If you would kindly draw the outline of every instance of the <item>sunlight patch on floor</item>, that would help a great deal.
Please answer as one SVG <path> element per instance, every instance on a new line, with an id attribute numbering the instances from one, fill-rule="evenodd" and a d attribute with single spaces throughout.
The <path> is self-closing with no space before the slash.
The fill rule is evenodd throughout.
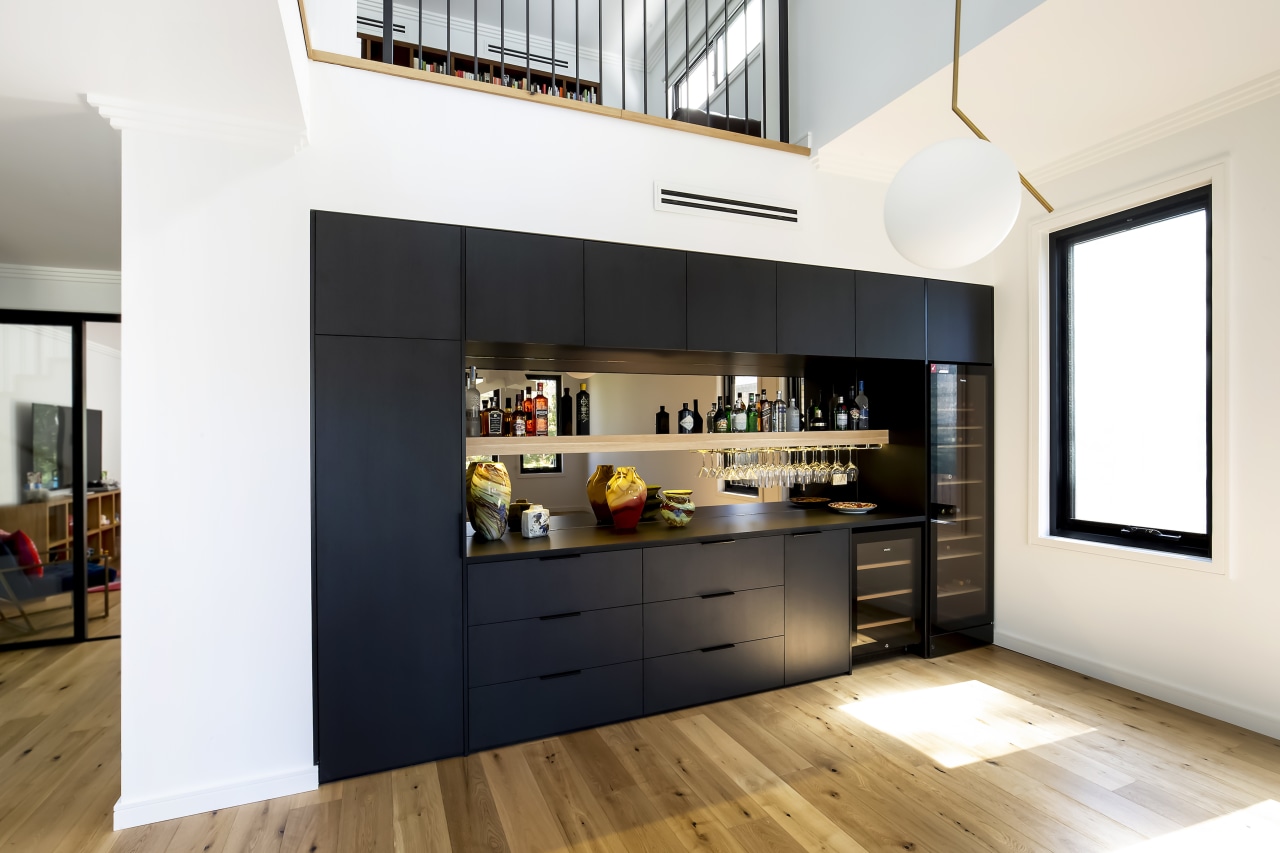
<path id="1" fill-rule="evenodd" d="M 986 760 L 1088 733 L 1095 729 L 978 681 L 968 681 L 944 686 L 924 688 L 843 705 L 840 710 L 854 718 L 898 739 L 929 756 L 937 764 L 951 768 Z"/>
<path id="2" fill-rule="evenodd" d="M 1118 851 L 1116 853 L 1208 853 L 1212 851 L 1280 851 L 1280 803 L 1274 800 L 1266 800 L 1251 806 Z"/>

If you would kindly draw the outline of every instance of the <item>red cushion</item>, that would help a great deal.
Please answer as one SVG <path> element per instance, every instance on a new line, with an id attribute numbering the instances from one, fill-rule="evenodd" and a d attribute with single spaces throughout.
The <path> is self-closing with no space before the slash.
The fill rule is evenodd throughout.
<path id="1" fill-rule="evenodd" d="M 44 568 L 37 549 L 28 535 L 22 531 L 15 531 L 9 534 L 4 534 L 0 530 L 0 534 L 16 556 L 26 575 L 30 577 L 44 577 Z"/>

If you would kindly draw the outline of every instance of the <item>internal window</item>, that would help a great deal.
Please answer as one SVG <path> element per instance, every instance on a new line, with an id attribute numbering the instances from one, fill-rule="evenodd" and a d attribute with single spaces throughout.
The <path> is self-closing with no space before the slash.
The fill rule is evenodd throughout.
<path id="1" fill-rule="evenodd" d="M 560 375 L 542 375 L 526 374 L 526 379 L 533 384 L 534 394 L 539 381 L 543 384 L 543 395 L 548 399 L 548 435 L 553 437 L 559 434 L 557 413 L 559 397 L 562 392 Z M 550 473 L 562 473 L 563 468 L 562 454 L 544 453 L 542 454 L 521 454 L 521 474 Z"/>
<path id="2" fill-rule="evenodd" d="M 1210 554 L 1211 512 L 1210 391 L 1211 191 L 1205 187 L 1051 234 L 1051 535 L 1208 558 Z"/>

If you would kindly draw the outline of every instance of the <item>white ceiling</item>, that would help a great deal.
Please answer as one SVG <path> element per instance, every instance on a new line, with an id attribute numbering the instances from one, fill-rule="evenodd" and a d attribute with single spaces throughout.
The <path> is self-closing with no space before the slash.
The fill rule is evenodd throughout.
<path id="1" fill-rule="evenodd" d="M 961 57 L 960 108 L 998 145 L 1011 155 L 1029 180 L 1057 178 L 1094 159 L 1121 151 L 1128 140 L 1146 140 L 1212 113 L 1214 103 L 1242 105 L 1249 98 L 1280 92 L 1280 51 L 1275 44 L 1280 28 L 1280 1 L 1262 0 L 1048 0 Z M 905 161 L 927 145 L 948 138 L 972 135 L 950 110 L 951 70 L 949 65 L 820 149 L 819 168 L 887 181 Z"/>

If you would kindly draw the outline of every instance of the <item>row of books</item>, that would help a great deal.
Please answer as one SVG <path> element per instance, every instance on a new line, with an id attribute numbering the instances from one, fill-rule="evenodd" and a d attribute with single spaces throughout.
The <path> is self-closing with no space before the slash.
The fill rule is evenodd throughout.
<path id="1" fill-rule="evenodd" d="M 583 88 L 580 93 L 573 87 L 561 85 L 554 87 L 548 84 L 535 83 L 531 85 L 526 78 L 503 75 L 501 85 L 527 91 L 595 104 L 598 103 L 598 94 L 593 87 Z M 455 70 L 452 75 L 462 79 L 494 84 L 496 80 L 493 74 L 489 72 L 478 74 L 461 70 Z M 424 59 L 418 59 L 418 69 L 435 73 L 449 74 L 446 64 L 429 62 Z"/>

